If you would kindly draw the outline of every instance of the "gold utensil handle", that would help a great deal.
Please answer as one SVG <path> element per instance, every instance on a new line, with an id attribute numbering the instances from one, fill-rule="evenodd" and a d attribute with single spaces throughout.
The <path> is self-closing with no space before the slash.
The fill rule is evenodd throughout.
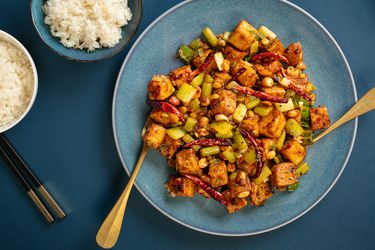
<path id="1" fill-rule="evenodd" d="M 337 128 L 349 121 L 357 117 L 374 109 L 375 109 L 375 88 L 373 88 L 364 95 L 358 102 L 354 104 L 350 110 L 346 113 L 338 120 L 327 129 L 316 137 L 314 139 L 314 143 L 316 142 L 323 137 Z"/>
<path id="2" fill-rule="evenodd" d="M 36 195 L 32 189 L 30 189 L 27 193 L 28 195 L 38 208 L 39 210 L 45 218 L 46 219 L 48 223 L 53 223 L 54 221 L 53 217 L 51 215 L 44 205 L 42 203 L 38 197 Z"/>
<path id="3" fill-rule="evenodd" d="M 60 207 L 51 196 L 48 191 L 47 191 L 43 185 L 42 185 L 38 187 L 38 190 L 43 197 L 47 202 L 51 208 L 55 211 L 56 215 L 61 219 L 64 219 L 66 216 L 62 209 Z"/>
<path id="4" fill-rule="evenodd" d="M 129 196 L 137 175 L 147 153 L 148 148 L 146 144 L 143 144 L 142 150 L 136 165 L 130 178 L 129 181 L 120 197 L 104 221 L 99 230 L 96 237 L 97 244 L 103 248 L 107 249 L 112 247 L 116 244 L 122 225 L 123 218 L 125 213 L 127 203 Z"/>

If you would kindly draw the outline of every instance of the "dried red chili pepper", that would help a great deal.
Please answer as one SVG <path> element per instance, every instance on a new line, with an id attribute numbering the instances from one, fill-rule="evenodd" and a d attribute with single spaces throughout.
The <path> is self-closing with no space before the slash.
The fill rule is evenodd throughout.
<path id="1" fill-rule="evenodd" d="M 240 68 L 236 74 L 232 77 L 231 81 L 237 81 L 238 77 L 244 73 L 247 69 L 243 67 L 244 68 Z"/>
<path id="2" fill-rule="evenodd" d="M 172 113 L 178 116 L 178 117 L 180 121 L 184 121 L 185 120 L 184 116 L 177 108 L 170 104 L 166 102 L 160 101 L 153 101 L 149 100 L 147 104 L 153 107 L 161 110 L 165 112 Z"/>
<path id="3" fill-rule="evenodd" d="M 263 92 L 253 90 L 253 89 L 246 87 L 240 86 L 236 86 L 232 88 L 242 93 L 260 98 L 262 100 L 263 100 L 280 103 L 287 103 L 288 101 L 288 99 L 286 98 L 282 98 L 275 96 L 270 95 Z"/>
<path id="4" fill-rule="evenodd" d="M 289 64 L 289 62 L 287 58 L 283 56 L 273 52 L 263 52 L 265 53 L 260 53 L 253 56 L 251 60 L 252 62 L 266 58 L 274 58 L 283 61 L 287 64 Z"/>
<path id="5" fill-rule="evenodd" d="M 197 185 L 200 187 L 211 196 L 211 197 L 219 202 L 225 206 L 229 205 L 228 204 L 228 202 L 223 195 L 223 194 L 217 191 L 200 179 L 194 176 L 186 174 L 184 174 L 185 177 L 191 180 Z"/>
<path id="6" fill-rule="evenodd" d="M 208 146 L 212 146 L 216 145 L 223 146 L 228 146 L 232 144 L 232 141 L 229 139 L 219 139 L 215 138 L 213 139 L 198 139 L 184 145 L 184 148 L 190 147 L 195 145 Z"/>
<path id="7" fill-rule="evenodd" d="M 198 75 L 202 72 L 204 71 L 205 72 L 208 74 L 210 72 L 207 72 L 208 67 L 210 64 L 214 59 L 214 53 L 212 50 L 207 56 L 204 62 L 196 69 L 191 73 L 187 80 L 190 82 L 194 77 Z"/>
<path id="8" fill-rule="evenodd" d="M 259 143 L 256 138 L 246 131 L 244 130 L 240 130 L 241 134 L 251 141 L 252 144 L 254 145 L 257 156 L 256 159 L 257 163 L 257 167 L 256 172 L 254 178 L 255 178 L 259 177 L 262 171 L 264 163 L 263 160 L 263 151 Z"/>

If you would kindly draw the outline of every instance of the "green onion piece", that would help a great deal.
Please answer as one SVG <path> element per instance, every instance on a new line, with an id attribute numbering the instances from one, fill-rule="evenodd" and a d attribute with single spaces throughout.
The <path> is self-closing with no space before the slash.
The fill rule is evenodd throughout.
<path id="1" fill-rule="evenodd" d="M 290 80 L 286 78 L 283 78 L 278 82 L 285 87 L 288 87 L 291 82 Z"/>
<path id="2" fill-rule="evenodd" d="M 259 47 L 259 43 L 256 39 L 251 45 L 250 48 L 250 52 L 249 56 L 252 57 L 256 54 L 258 53 Z"/>
<path id="3" fill-rule="evenodd" d="M 282 163 L 283 161 L 282 156 L 279 154 L 277 154 L 273 160 L 274 160 L 276 164 Z"/>
<path id="4" fill-rule="evenodd" d="M 302 127 L 300 125 L 296 120 L 291 118 L 287 120 L 285 128 L 287 133 L 291 135 L 295 138 L 301 136 L 304 131 Z"/>
<path id="5" fill-rule="evenodd" d="M 267 116 L 272 110 L 272 106 L 269 107 L 267 106 L 260 105 L 255 107 L 254 112 L 260 116 Z"/>
<path id="6" fill-rule="evenodd" d="M 193 141 L 194 141 L 194 139 L 191 135 L 187 134 L 185 134 L 182 138 L 182 139 L 185 143 L 189 143 Z"/>
<path id="7" fill-rule="evenodd" d="M 224 57 L 222 53 L 220 52 L 218 52 L 214 54 L 214 59 L 216 63 L 217 67 L 220 70 L 218 71 L 222 71 L 223 69 L 223 67 L 222 66 L 224 61 Z"/>
<path id="8" fill-rule="evenodd" d="M 301 113 L 301 125 L 306 128 L 309 128 L 310 126 L 310 108 L 306 106 L 302 106 L 300 109 Z"/>
<path id="9" fill-rule="evenodd" d="M 213 87 L 212 83 L 210 83 L 204 82 L 202 86 L 201 97 L 206 98 L 210 97 L 212 92 Z"/>
<path id="10" fill-rule="evenodd" d="M 231 33 L 227 31 L 228 32 L 224 32 L 223 36 L 223 40 L 227 41 L 228 40 Z"/>
<path id="11" fill-rule="evenodd" d="M 215 136 L 216 138 L 223 139 L 229 139 L 233 137 L 233 132 L 231 131 L 229 132 L 224 134 L 216 133 Z"/>
<path id="12" fill-rule="evenodd" d="M 205 83 L 213 83 L 214 82 L 214 78 L 210 75 L 209 74 L 207 75 L 206 76 L 204 80 Z"/>
<path id="13" fill-rule="evenodd" d="M 212 128 L 218 133 L 222 135 L 228 134 L 231 133 L 232 129 L 233 129 L 233 125 L 226 121 L 216 121 L 212 123 L 211 124 L 211 128 Z"/>
<path id="14" fill-rule="evenodd" d="M 174 127 L 166 130 L 167 133 L 172 139 L 177 140 L 183 137 L 186 133 L 186 131 L 179 127 Z"/>
<path id="15" fill-rule="evenodd" d="M 232 81 L 230 82 L 226 85 L 226 89 L 230 90 L 237 86 L 239 86 L 239 85 L 236 81 Z"/>
<path id="16" fill-rule="evenodd" d="M 241 152 L 245 152 L 248 148 L 248 146 L 240 131 L 238 130 L 236 130 L 233 137 L 234 143 L 239 150 Z"/>
<path id="17" fill-rule="evenodd" d="M 261 99 L 257 98 L 251 96 L 249 101 L 245 103 L 247 109 L 251 109 L 257 106 L 258 104 L 259 106 L 260 101 L 260 100 Z"/>
<path id="18" fill-rule="evenodd" d="M 253 58 L 249 55 L 246 56 L 242 59 L 245 61 L 250 61 L 251 58 Z"/>
<path id="19" fill-rule="evenodd" d="M 254 180 L 255 184 L 259 185 L 260 184 L 264 182 L 272 173 L 270 169 L 266 166 L 264 166 L 260 175 L 260 176 L 255 179 Z"/>
<path id="20" fill-rule="evenodd" d="M 192 132 L 197 124 L 198 123 L 197 119 L 190 117 L 188 118 L 187 119 L 183 128 L 184 130 L 188 132 Z"/>
<path id="21" fill-rule="evenodd" d="M 244 118 L 246 114 L 247 110 L 246 106 L 244 104 L 240 103 L 239 103 L 233 115 L 233 119 L 238 122 L 241 122 Z"/>
<path id="22" fill-rule="evenodd" d="M 285 93 L 285 97 L 288 98 L 293 98 L 295 96 L 295 92 L 289 89 L 286 89 Z"/>
<path id="23" fill-rule="evenodd" d="M 199 87 L 203 82 L 205 77 L 205 73 L 203 72 L 201 73 L 194 78 L 193 79 L 191 82 L 191 85 L 195 87 Z"/>
<path id="24" fill-rule="evenodd" d="M 289 98 L 288 102 L 286 103 L 275 103 L 275 107 L 281 112 L 286 112 L 294 109 L 295 108 L 293 103 L 292 99 Z"/>
<path id="25" fill-rule="evenodd" d="M 217 45 L 217 38 L 213 31 L 209 28 L 207 27 L 205 28 L 204 28 L 202 32 L 203 32 L 203 34 L 211 46 L 214 47 Z"/>
<path id="26" fill-rule="evenodd" d="M 244 154 L 244 158 L 245 162 L 251 165 L 251 164 L 255 163 L 257 155 L 256 154 L 254 147 L 251 147 L 251 148 L 247 150 Z"/>
<path id="27" fill-rule="evenodd" d="M 216 158 L 212 158 L 209 162 L 210 165 L 214 165 L 219 163 L 222 161 L 220 159 Z"/>
<path id="28" fill-rule="evenodd" d="M 303 140 L 302 145 L 312 145 L 313 143 L 313 134 L 311 130 L 305 130 L 302 134 Z"/>
<path id="29" fill-rule="evenodd" d="M 201 40 L 201 38 L 200 40 L 199 38 L 194 40 L 189 44 L 189 48 L 190 47 L 195 50 L 196 50 L 202 47 L 203 43 Z"/>
<path id="30" fill-rule="evenodd" d="M 195 151 L 197 152 L 198 151 L 202 148 L 201 147 L 200 145 L 193 145 L 191 148 Z"/>
<path id="31" fill-rule="evenodd" d="M 191 49 L 191 48 L 186 45 L 183 45 L 179 48 L 178 53 L 179 57 L 184 60 L 184 61 L 189 62 L 195 57 L 195 51 Z"/>
<path id="32" fill-rule="evenodd" d="M 286 136 L 286 132 L 284 129 L 281 134 L 276 143 L 276 148 L 279 152 L 283 146 L 283 145 L 285 141 Z"/>
<path id="33" fill-rule="evenodd" d="M 224 151 L 223 154 L 224 158 L 229 162 L 232 163 L 236 162 L 236 157 L 234 153 L 235 152 L 229 151 Z"/>
<path id="34" fill-rule="evenodd" d="M 213 146 L 209 147 L 201 148 L 200 151 L 201 156 L 208 156 L 218 154 L 220 153 L 220 149 L 219 146 Z"/>
<path id="35" fill-rule="evenodd" d="M 271 39 L 275 39 L 277 37 L 275 33 L 270 30 L 270 29 L 265 26 L 260 26 L 262 27 L 259 27 L 258 31 L 260 36 L 263 38 L 265 37 Z"/>
<path id="36" fill-rule="evenodd" d="M 200 109 L 200 101 L 197 99 L 195 99 L 191 101 L 189 107 L 190 105 L 190 108 L 194 111 L 199 111 Z"/>
<path id="37" fill-rule="evenodd" d="M 292 192 L 296 190 L 299 186 L 299 183 L 297 182 L 293 184 L 288 186 L 287 189 L 288 192 Z"/>
<path id="38" fill-rule="evenodd" d="M 178 90 L 176 94 L 176 97 L 181 100 L 181 101 L 186 103 L 190 102 L 190 101 L 195 94 L 197 90 L 196 88 L 186 83 L 183 83 Z"/>
<path id="39" fill-rule="evenodd" d="M 309 170 L 309 165 L 306 163 L 302 163 L 296 170 L 296 177 L 299 178 L 301 176 L 306 174 Z"/>

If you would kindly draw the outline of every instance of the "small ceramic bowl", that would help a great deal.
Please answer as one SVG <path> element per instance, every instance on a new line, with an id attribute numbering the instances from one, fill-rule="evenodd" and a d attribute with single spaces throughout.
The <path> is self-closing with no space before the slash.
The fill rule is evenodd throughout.
<path id="1" fill-rule="evenodd" d="M 0 41 L 4 41 L 8 42 L 14 46 L 22 52 L 28 59 L 31 65 L 33 74 L 33 78 L 34 78 L 32 91 L 33 91 L 30 101 L 27 107 L 21 116 L 9 123 L 3 126 L 0 126 L 0 133 L 4 132 L 10 129 L 20 122 L 26 115 L 30 110 L 35 100 L 37 94 L 38 86 L 38 77 L 36 68 L 34 62 L 32 58 L 24 46 L 15 38 L 9 34 L 1 30 L 0 31 Z"/>
<path id="2" fill-rule="evenodd" d="M 44 23 L 45 15 L 42 8 L 46 1 L 47 0 L 30 0 L 30 9 L 33 23 L 42 40 L 54 51 L 61 56 L 71 60 L 82 62 L 92 62 L 110 58 L 124 49 L 134 36 L 138 28 L 142 18 L 142 0 L 129 0 L 128 5 L 132 12 L 132 18 L 127 25 L 122 28 L 122 37 L 117 45 L 111 48 L 103 48 L 90 52 L 82 50 L 64 47 L 60 42 L 60 39 L 52 36 L 49 25 Z"/>

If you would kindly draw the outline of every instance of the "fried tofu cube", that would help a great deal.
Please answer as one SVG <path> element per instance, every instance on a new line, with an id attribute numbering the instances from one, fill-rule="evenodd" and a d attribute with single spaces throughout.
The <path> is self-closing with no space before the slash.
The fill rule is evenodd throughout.
<path id="1" fill-rule="evenodd" d="M 227 167 L 224 161 L 219 162 L 221 163 L 212 164 L 209 166 L 209 170 L 208 175 L 210 176 L 211 184 L 212 187 L 215 188 L 225 185 L 228 183 L 228 176 Z"/>
<path id="2" fill-rule="evenodd" d="M 251 45 L 255 39 L 257 35 L 257 30 L 250 24 L 246 21 L 242 19 L 234 30 L 230 35 L 228 39 L 228 42 L 238 49 L 242 51 L 248 51 Z"/>
<path id="3" fill-rule="evenodd" d="M 286 92 L 284 88 L 276 86 L 271 86 L 273 87 L 265 87 L 263 88 L 263 92 L 265 92 L 265 93 L 270 95 L 275 96 L 282 98 L 284 98 L 285 94 L 285 92 Z"/>
<path id="4" fill-rule="evenodd" d="M 257 207 L 263 206 L 266 200 L 270 198 L 273 194 L 271 185 L 267 182 L 267 183 L 256 184 L 252 182 L 251 185 L 251 189 L 250 196 L 251 204 Z"/>
<path id="5" fill-rule="evenodd" d="M 143 137 L 143 140 L 149 147 L 157 149 L 163 141 L 165 136 L 166 136 L 166 129 L 163 127 L 157 124 L 151 123 L 147 128 L 146 132 Z"/>
<path id="6" fill-rule="evenodd" d="M 244 130 L 252 134 L 257 137 L 258 135 L 259 137 L 259 117 L 258 115 L 254 115 L 254 116 L 245 119 L 240 123 L 239 127 Z"/>
<path id="7" fill-rule="evenodd" d="M 152 79 L 148 84 L 149 99 L 152 100 L 164 100 L 171 96 L 174 92 L 175 90 L 168 76 L 162 75 L 154 75 Z"/>
<path id="8" fill-rule="evenodd" d="M 152 119 L 158 123 L 162 124 L 163 126 L 168 127 L 177 124 L 179 121 L 179 117 L 175 114 L 168 112 L 166 112 L 159 110 L 154 109 L 151 113 L 150 116 Z"/>
<path id="9" fill-rule="evenodd" d="M 247 200 L 244 198 L 231 198 L 231 196 L 229 190 L 225 190 L 223 193 L 224 198 L 228 201 L 227 210 L 229 213 L 233 213 L 239 210 L 247 205 Z"/>
<path id="10" fill-rule="evenodd" d="M 243 59 L 248 53 L 247 51 L 243 52 L 236 49 L 230 45 L 228 45 L 224 48 L 224 52 L 223 53 L 225 57 L 225 59 L 229 60 L 231 63 L 236 62 Z"/>
<path id="11" fill-rule="evenodd" d="M 280 151 L 281 155 L 286 159 L 290 161 L 296 165 L 298 165 L 304 160 L 306 153 L 305 147 L 301 145 L 298 141 L 292 139 L 287 141 L 286 141 L 281 150 Z"/>
<path id="12" fill-rule="evenodd" d="M 240 170 L 239 172 L 235 172 L 231 174 L 231 177 L 228 184 L 229 190 L 232 198 L 244 198 L 250 195 L 251 185 L 250 180 L 248 174 L 244 171 Z"/>
<path id="13" fill-rule="evenodd" d="M 240 60 L 235 66 L 234 68 L 233 66 L 232 73 L 234 75 L 236 75 L 238 71 L 242 68 L 244 68 L 247 70 L 238 76 L 238 82 L 242 85 L 246 87 L 253 87 L 256 82 L 258 78 L 256 71 L 253 68 L 251 64 L 246 61 Z"/>
<path id="14" fill-rule="evenodd" d="M 272 171 L 271 180 L 272 185 L 275 187 L 283 189 L 290 185 L 294 184 L 297 182 L 296 173 L 295 175 L 296 165 L 291 162 L 284 162 L 273 166 L 271 170 Z"/>
<path id="15" fill-rule="evenodd" d="M 219 98 L 212 100 L 211 105 L 211 115 L 222 114 L 229 116 L 230 115 L 234 113 L 236 109 L 236 103 L 237 99 L 235 94 L 233 92 L 226 90 L 221 90 L 217 93 L 219 96 Z"/>
<path id="16" fill-rule="evenodd" d="M 183 149 L 176 154 L 176 169 L 179 173 L 184 174 L 201 175 L 202 171 L 199 167 L 198 160 L 195 151 L 192 149 Z"/>
<path id="17" fill-rule="evenodd" d="M 214 82 L 215 84 L 220 86 L 222 87 L 226 85 L 232 78 L 233 77 L 229 74 L 225 72 L 216 72 L 214 76 Z"/>
<path id="18" fill-rule="evenodd" d="M 275 39 L 270 43 L 266 49 L 267 51 L 276 53 L 280 55 L 283 55 L 284 53 L 284 49 L 285 51 L 284 47 L 281 42 L 277 37 L 276 39 Z"/>
<path id="19" fill-rule="evenodd" d="M 295 66 L 300 62 L 303 60 L 303 50 L 302 46 L 299 42 L 297 43 L 293 43 L 289 45 L 285 51 L 284 56 L 288 59 L 289 63 L 289 65 L 294 66 Z"/>
<path id="20" fill-rule="evenodd" d="M 189 77 L 192 72 L 191 67 L 188 65 L 173 70 L 173 71 L 170 72 L 170 76 L 173 86 L 179 88 L 182 84 L 187 82 L 187 78 Z"/>
<path id="21" fill-rule="evenodd" d="M 280 61 L 278 60 L 271 60 L 273 61 L 269 61 L 261 63 L 255 63 L 254 66 L 259 75 L 263 76 L 264 77 L 272 77 L 276 74 L 280 72 L 283 67 Z"/>
<path id="22" fill-rule="evenodd" d="M 311 127 L 313 131 L 317 130 L 327 128 L 330 126 L 330 119 L 328 113 L 327 107 L 324 106 L 320 106 L 316 108 L 311 108 L 310 111 Z"/>
<path id="23" fill-rule="evenodd" d="M 195 190 L 193 181 L 184 177 L 171 177 L 171 178 L 165 186 L 169 193 L 172 197 L 180 196 L 185 197 L 194 197 L 194 192 Z"/>
<path id="24" fill-rule="evenodd" d="M 247 173 L 248 175 L 253 176 L 256 172 L 257 165 L 256 160 L 254 163 L 250 164 L 249 164 L 245 161 L 244 161 L 237 165 L 238 169 L 239 169 Z"/>
<path id="25" fill-rule="evenodd" d="M 260 120 L 259 125 L 259 133 L 262 135 L 272 138 L 279 138 L 285 126 L 286 122 L 286 120 L 283 114 L 279 110 L 275 109 L 273 109 L 267 116 L 263 116 Z"/>
<path id="26" fill-rule="evenodd" d="M 158 149 L 160 154 L 168 159 L 172 158 L 174 154 L 175 154 L 182 143 L 180 139 L 179 140 L 175 140 L 170 137 L 171 136 L 166 135 L 164 138 L 163 142 L 160 145 Z"/>

